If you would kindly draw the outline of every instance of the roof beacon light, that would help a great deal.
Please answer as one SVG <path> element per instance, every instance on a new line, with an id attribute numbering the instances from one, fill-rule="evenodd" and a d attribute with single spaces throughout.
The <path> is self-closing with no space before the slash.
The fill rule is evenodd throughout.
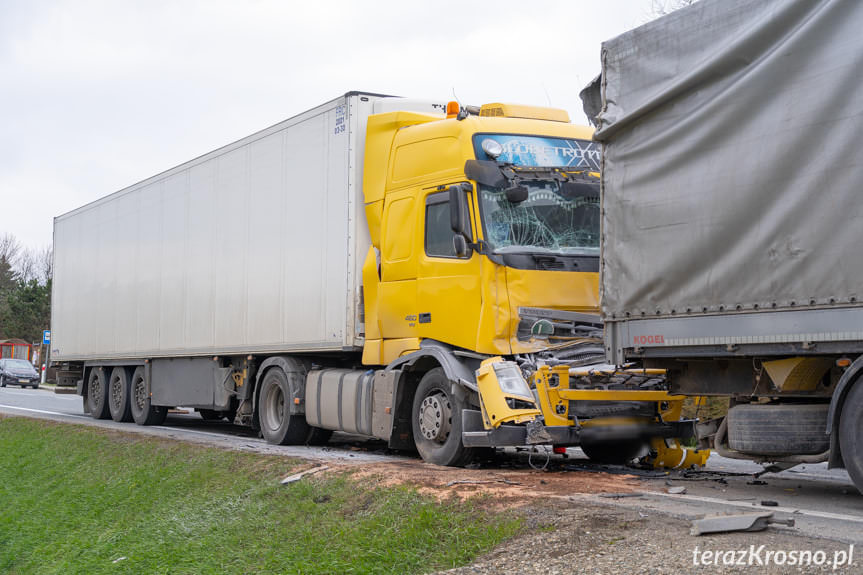
<path id="1" fill-rule="evenodd" d="M 455 118 L 459 114 L 460 108 L 459 103 L 455 101 L 451 101 L 447 103 L 446 110 L 447 118 Z"/>

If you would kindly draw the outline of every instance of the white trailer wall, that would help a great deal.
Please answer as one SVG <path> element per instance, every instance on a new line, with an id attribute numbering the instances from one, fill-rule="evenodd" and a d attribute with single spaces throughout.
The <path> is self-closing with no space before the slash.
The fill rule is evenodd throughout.
<path id="1" fill-rule="evenodd" d="M 55 219 L 54 234 L 55 258 L 52 316 L 52 360 L 68 360 L 200 355 L 307 350 L 337 350 L 362 344 L 361 325 L 357 325 L 362 263 L 369 246 L 361 186 L 366 119 L 378 95 L 351 93 Z"/>

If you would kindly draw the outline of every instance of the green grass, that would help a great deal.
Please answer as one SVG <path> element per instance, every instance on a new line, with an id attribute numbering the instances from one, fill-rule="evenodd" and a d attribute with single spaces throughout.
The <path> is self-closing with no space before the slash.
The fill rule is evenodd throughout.
<path id="1" fill-rule="evenodd" d="M 21 418 L 0 418 L 0 573 L 422 573 L 464 564 L 519 531 L 520 520 L 511 515 L 493 514 L 483 508 L 483 501 L 439 503 L 406 487 L 381 489 L 344 476 L 311 476 L 285 487 L 277 481 L 302 463 L 275 457 L 228 451 Z"/>

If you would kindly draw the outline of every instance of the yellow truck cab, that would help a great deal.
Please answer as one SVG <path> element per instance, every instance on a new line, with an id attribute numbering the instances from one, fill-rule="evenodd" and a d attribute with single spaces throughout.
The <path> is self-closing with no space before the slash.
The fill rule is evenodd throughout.
<path id="1" fill-rule="evenodd" d="M 548 347 L 549 339 L 530 339 L 524 320 L 554 319 L 554 311 L 597 313 L 598 305 L 598 251 L 599 241 L 598 146 L 590 140 L 592 129 L 571 125 L 564 111 L 521 107 L 484 107 L 479 114 L 446 118 L 399 112 L 369 117 L 364 188 L 372 244 L 363 271 L 366 316 L 366 339 L 362 362 L 371 365 L 388 364 L 406 352 L 418 350 L 422 340 L 433 340 L 482 354 L 501 355 L 539 351 Z M 458 231 L 453 231 L 452 209 L 460 210 Z M 513 201 L 507 198 L 507 190 L 515 187 L 522 196 Z M 548 316 L 531 315 L 531 308 L 542 308 Z M 482 183 L 471 179 L 466 172 L 478 178 L 489 172 Z M 453 193 L 459 198 L 455 207 L 450 206 Z"/>
<path id="2" fill-rule="evenodd" d="M 446 117 L 399 111 L 368 117 L 364 186 L 366 213 L 372 242 L 362 271 L 366 325 L 362 363 L 398 371 L 412 401 L 396 405 L 395 429 L 429 461 L 449 465 L 467 462 L 474 447 L 552 443 L 561 446 L 579 443 L 598 458 L 622 462 L 636 455 L 649 439 L 688 435 L 687 422 L 654 425 L 658 402 L 636 401 L 639 391 L 625 391 L 622 402 L 581 400 L 580 411 L 575 408 L 578 390 L 567 390 L 571 366 L 602 362 L 601 324 L 597 315 L 600 215 L 598 178 L 600 154 L 589 127 L 572 125 L 564 110 L 492 103 L 470 111 L 451 102 Z M 636 416 L 621 425 L 597 428 L 581 437 L 577 412 L 588 417 L 598 404 L 614 416 Z M 675 462 L 697 462 L 675 446 Z M 549 398 L 549 379 L 558 394 L 553 405 Z M 633 374 L 642 383 L 659 374 Z M 670 399 L 663 391 L 652 399 Z M 559 425 L 543 425 L 552 416 Z M 390 445 L 401 445 L 397 432 Z M 581 375 L 590 388 L 591 374 Z"/>

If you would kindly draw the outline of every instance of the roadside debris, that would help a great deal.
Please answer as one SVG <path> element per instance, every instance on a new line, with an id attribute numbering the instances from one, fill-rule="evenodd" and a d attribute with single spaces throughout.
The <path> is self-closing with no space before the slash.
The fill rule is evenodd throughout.
<path id="1" fill-rule="evenodd" d="M 680 486 L 676 486 L 674 487 L 669 487 L 666 491 L 670 494 L 685 494 L 687 490 L 686 489 L 685 487 Z"/>
<path id="2" fill-rule="evenodd" d="M 472 485 L 487 484 L 502 483 L 508 485 L 516 485 L 520 486 L 524 484 L 517 482 L 508 480 L 504 478 L 499 479 L 491 480 L 476 481 L 472 480 L 457 480 L 451 481 L 446 484 L 446 487 L 450 487 L 456 485 Z"/>
<path id="3" fill-rule="evenodd" d="M 778 506 L 778 502 L 777 501 L 769 500 L 762 500 L 761 503 L 762 506 L 774 507 Z"/>
<path id="4" fill-rule="evenodd" d="M 707 517 L 692 522 L 691 534 L 697 536 L 712 533 L 739 531 L 761 531 L 766 529 L 769 524 L 780 524 L 794 527 L 795 523 L 793 519 L 782 520 L 773 518 L 773 512 L 762 512 L 733 515 L 723 515 Z"/>
<path id="5" fill-rule="evenodd" d="M 320 466 L 288 476 L 281 480 L 281 485 L 289 484 L 301 480 L 305 476 L 315 474 L 322 471 L 329 469 L 329 466 Z"/>

